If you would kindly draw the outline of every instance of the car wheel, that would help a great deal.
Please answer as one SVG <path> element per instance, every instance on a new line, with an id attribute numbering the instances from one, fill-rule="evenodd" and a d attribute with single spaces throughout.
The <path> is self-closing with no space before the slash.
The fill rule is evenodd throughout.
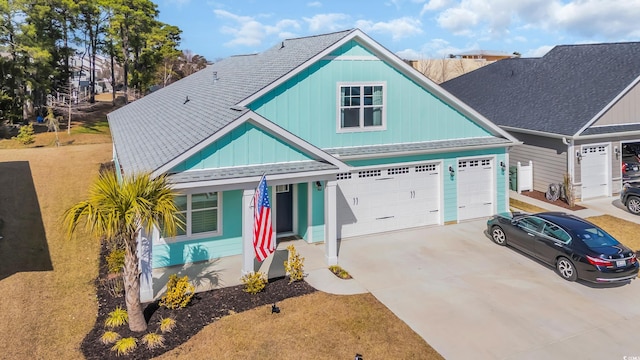
<path id="1" fill-rule="evenodd" d="M 626 205 L 628 210 L 632 213 L 638 215 L 640 214 L 640 198 L 634 196 L 627 198 L 627 203 Z"/>
<path id="2" fill-rule="evenodd" d="M 564 257 L 559 257 L 556 263 L 556 268 L 560 276 L 566 280 L 571 281 L 575 281 L 577 278 L 577 271 L 574 266 L 572 262 L 568 259 Z"/>
<path id="3" fill-rule="evenodd" d="M 506 245 L 507 241 L 506 236 L 502 228 L 498 226 L 494 226 L 491 231 L 491 237 L 494 242 L 499 245 Z"/>

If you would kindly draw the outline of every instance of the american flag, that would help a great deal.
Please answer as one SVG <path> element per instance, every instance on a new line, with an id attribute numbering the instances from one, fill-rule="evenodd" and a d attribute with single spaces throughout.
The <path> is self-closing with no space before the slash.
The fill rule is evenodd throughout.
<path id="1" fill-rule="evenodd" d="M 267 188 L 266 175 L 263 175 L 255 192 L 254 199 L 254 246 L 256 257 L 260 263 L 269 256 L 273 251 L 272 235 L 271 210 Z"/>

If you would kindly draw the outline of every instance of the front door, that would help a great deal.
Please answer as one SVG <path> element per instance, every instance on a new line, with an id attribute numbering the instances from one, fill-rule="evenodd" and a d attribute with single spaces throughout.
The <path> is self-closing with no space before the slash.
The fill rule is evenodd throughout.
<path id="1" fill-rule="evenodd" d="M 277 234 L 293 232 L 293 192 L 292 185 L 276 185 L 276 232 Z"/>

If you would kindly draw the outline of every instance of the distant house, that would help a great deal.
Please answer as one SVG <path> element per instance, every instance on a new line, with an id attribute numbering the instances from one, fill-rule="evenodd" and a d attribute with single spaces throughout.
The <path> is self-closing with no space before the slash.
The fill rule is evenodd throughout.
<path id="1" fill-rule="evenodd" d="M 492 51 L 477 50 L 459 54 L 451 54 L 448 58 L 411 60 L 406 60 L 410 65 L 433 81 L 439 84 L 487 65 L 499 60 L 519 57 L 519 55 L 510 54 Z"/>
<path id="2" fill-rule="evenodd" d="M 520 56 L 514 53 L 511 54 L 503 52 L 498 51 L 478 50 L 469 51 L 457 54 L 453 54 L 449 57 L 459 59 L 480 60 L 484 60 L 490 62 L 506 59 L 518 57 Z"/>
<path id="3" fill-rule="evenodd" d="M 177 200 L 187 228 L 175 238 L 164 238 L 158 230 L 143 237 L 140 250 L 143 266 L 141 297 L 148 300 L 157 295 L 153 283 L 186 264 L 237 255 L 243 259 L 237 274 L 257 270 L 253 248 L 253 194 L 261 175 L 266 173 L 271 199 L 274 238 L 297 236 L 310 243 L 324 243 L 327 264 L 338 264 L 338 239 L 423 226 L 432 226 L 484 217 L 508 210 L 508 148 L 520 143 L 516 139 L 455 98 L 358 29 L 285 40 L 263 53 L 227 58 L 107 115 L 114 143 L 114 160 L 123 175 L 149 170 L 155 176 L 167 173 L 180 195 Z"/>
<path id="4" fill-rule="evenodd" d="M 89 55 L 82 56 L 80 55 L 76 55 L 70 58 L 71 77 L 70 81 L 72 88 L 76 90 L 80 96 L 87 95 L 90 90 L 90 81 L 91 61 Z M 109 92 L 112 91 L 111 81 L 110 78 L 102 78 L 100 76 L 111 72 L 109 59 L 96 55 L 96 68 L 95 93 Z"/>
<path id="5" fill-rule="evenodd" d="M 571 175 L 577 198 L 585 199 L 612 195 L 620 191 L 623 182 L 628 181 L 624 166 L 625 157 L 640 152 L 640 89 L 637 84 L 640 80 L 640 42 L 613 43 L 557 46 L 541 58 L 516 58 L 502 60 L 442 84 L 445 89 L 524 142 L 523 146 L 514 148 L 510 153 L 510 163 L 534 161 L 534 186 L 536 190 L 545 191 L 551 183 L 561 183 L 565 174 Z"/>

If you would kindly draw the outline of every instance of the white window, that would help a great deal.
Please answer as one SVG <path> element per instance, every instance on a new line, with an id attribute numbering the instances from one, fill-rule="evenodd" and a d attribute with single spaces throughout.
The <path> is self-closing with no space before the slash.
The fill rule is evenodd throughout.
<path id="1" fill-rule="evenodd" d="M 207 193 L 201 193 L 176 196 L 175 201 L 178 211 L 179 216 L 185 224 L 185 229 L 178 228 L 177 236 L 192 236 L 205 233 L 213 233 L 217 235 L 220 231 L 220 213 L 219 192 L 209 192 Z"/>
<path id="2" fill-rule="evenodd" d="M 338 84 L 338 132 L 350 131 L 380 130 L 385 128 L 385 87 L 384 83 L 373 83 L 369 84 Z"/>

